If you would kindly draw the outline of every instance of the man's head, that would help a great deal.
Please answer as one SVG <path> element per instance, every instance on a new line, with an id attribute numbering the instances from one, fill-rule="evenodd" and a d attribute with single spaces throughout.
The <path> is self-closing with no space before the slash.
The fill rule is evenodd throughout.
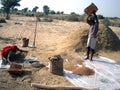
<path id="1" fill-rule="evenodd" d="M 13 45 L 12 48 L 13 51 L 17 51 L 18 49 L 19 48 L 15 45 Z"/>
<path id="2" fill-rule="evenodd" d="M 91 14 L 88 18 L 88 24 L 91 25 L 95 24 L 95 17 L 92 15 Z"/>

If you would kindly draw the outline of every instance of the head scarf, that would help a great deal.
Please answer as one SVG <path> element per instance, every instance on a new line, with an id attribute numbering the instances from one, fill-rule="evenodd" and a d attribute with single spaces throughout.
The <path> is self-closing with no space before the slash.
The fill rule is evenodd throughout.
<path id="1" fill-rule="evenodd" d="M 11 46 L 13 51 L 15 51 L 19 48 L 15 45 Z"/>

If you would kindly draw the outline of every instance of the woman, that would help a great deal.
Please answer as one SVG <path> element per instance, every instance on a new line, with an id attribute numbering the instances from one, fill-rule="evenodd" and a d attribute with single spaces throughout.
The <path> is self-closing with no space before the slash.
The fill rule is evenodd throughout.
<path id="1" fill-rule="evenodd" d="M 87 18 L 87 22 L 90 26 L 88 38 L 87 43 L 87 57 L 84 59 L 89 59 L 89 55 L 91 51 L 91 55 L 90 60 L 92 61 L 93 56 L 95 52 L 96 41 L 97 35 L 99 24 L 99 22 L 96 14 L 95 13 L 94 11 L 92 14 L 93 15 L 88 16 Z"/>
<path id="2" fill-rule="evenodd" d="M 15 60 L 16 52 L 18 51 L 22 52 L 24 50 L 20 50 L 16 45 L 11 45 L 13 46 L 5 46 L 1 51 L 2 61 L 2 65 L 6 65 L 8 63 L 12 63 L 10 62 Z M 25 50 L 25 52 L 26 52 L 26 51 Z"/>

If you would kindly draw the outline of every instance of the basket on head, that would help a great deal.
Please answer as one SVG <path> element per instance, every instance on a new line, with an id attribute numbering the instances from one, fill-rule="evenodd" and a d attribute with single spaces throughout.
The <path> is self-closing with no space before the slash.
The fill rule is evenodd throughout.
<path id="1" fill-rule="evenodd" d="M 84 11 L 88 16 L 92 14 L 93 12 L 97 12 L 98 8 L 97 7 L 94 3 L 91 3 L 89 6 L 84 9 Z"/>

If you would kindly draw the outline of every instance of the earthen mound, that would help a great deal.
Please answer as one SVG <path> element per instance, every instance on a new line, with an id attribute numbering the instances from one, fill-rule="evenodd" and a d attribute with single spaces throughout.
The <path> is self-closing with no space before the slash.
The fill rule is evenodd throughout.
<path id="1" fill-rule="evenodd" d="M 96 50 L 110 50 L 115 51 L 120 50 L 120 41 L 116 34 L 108 27 L 102 24 L 100 24 L 98 34 L 96 48 Z M 74 49 L 76 51 L 82 51 L 86 50 L 86 45 L 88 36 L 89 28 L 86 24 L 86 28 L 85 26 L 80 28 L 81 29 L 77 30 L 69 35 L 66 39 L 65 37 L 65 40 L 63 40 L 64 45 L 66 49 Z"/>

